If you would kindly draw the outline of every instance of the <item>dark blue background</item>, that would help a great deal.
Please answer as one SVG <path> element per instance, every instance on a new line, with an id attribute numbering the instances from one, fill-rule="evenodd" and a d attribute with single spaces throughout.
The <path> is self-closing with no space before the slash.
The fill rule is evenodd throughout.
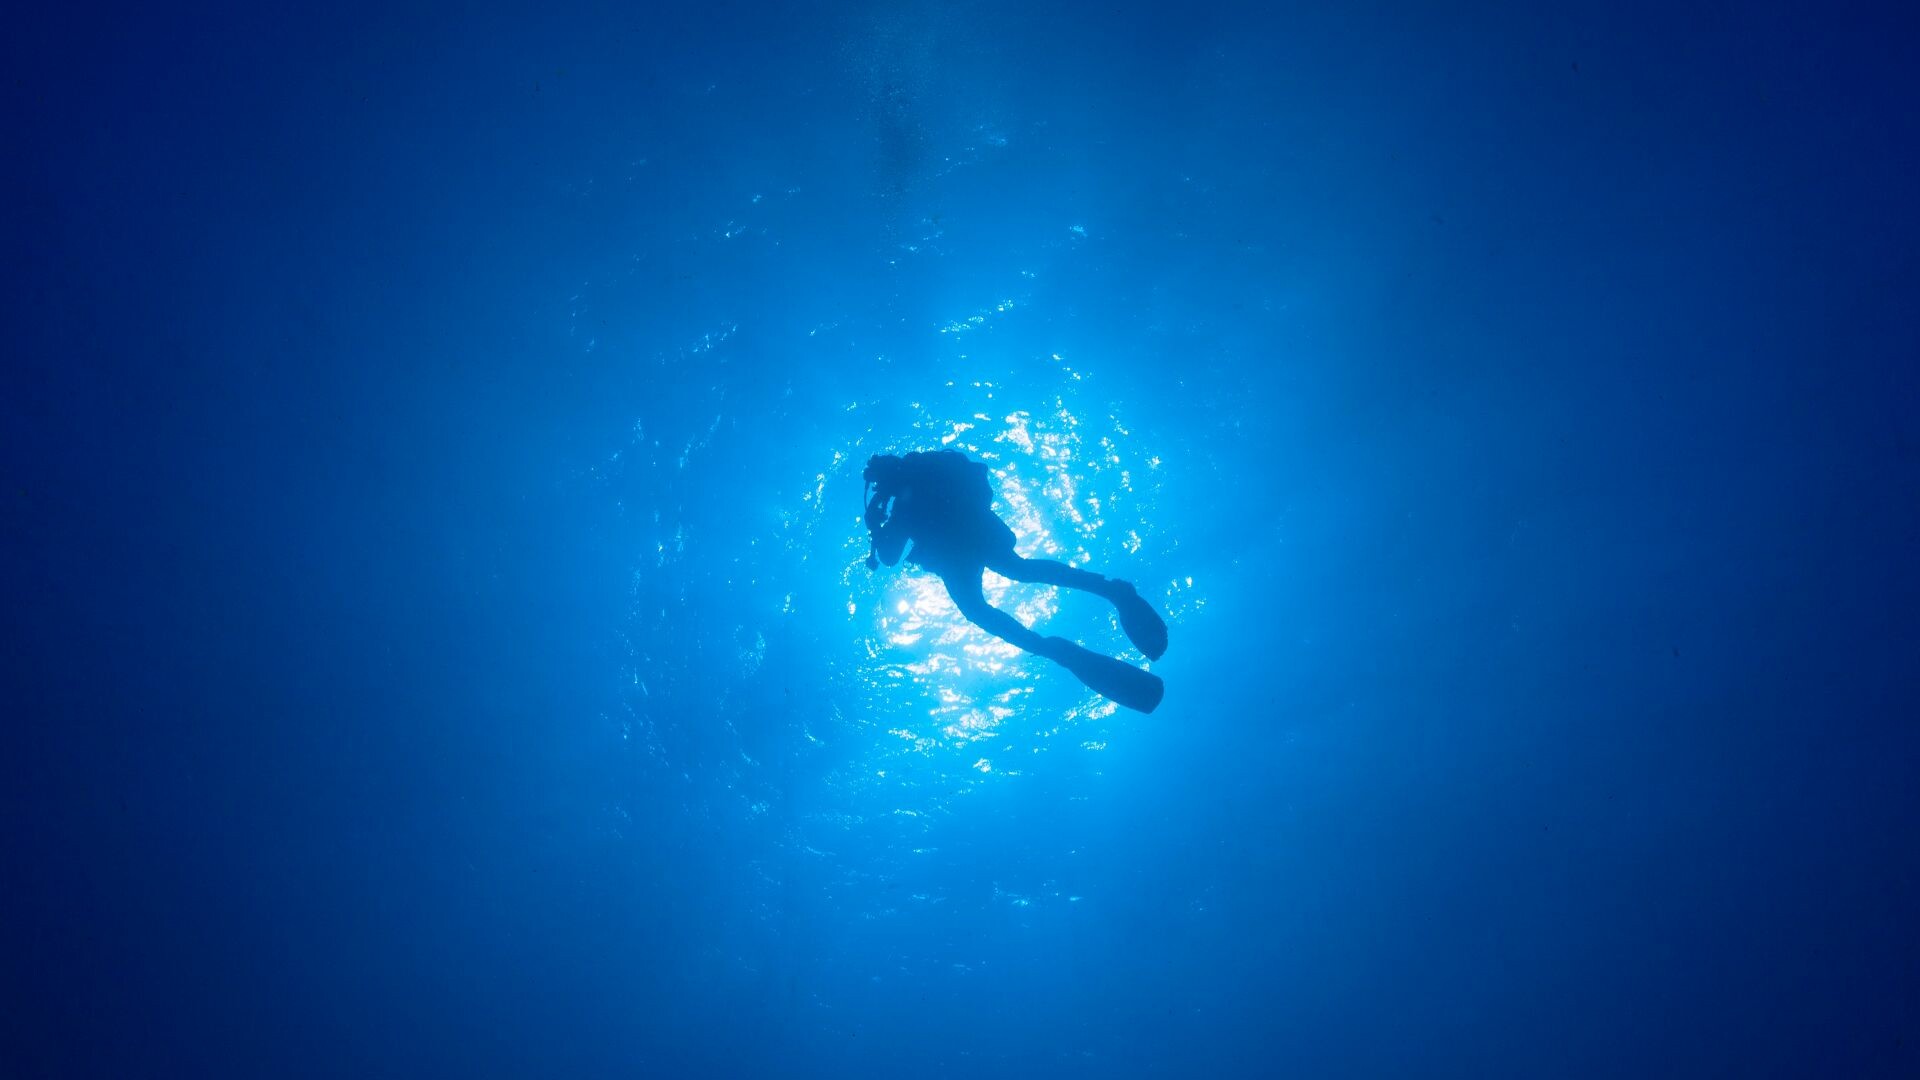
<path id="1" fill-rule="evenodd" d="M 5 551 L 6 1072 L 20 1076 L 1090 1075 L 1861 1076 L 1920 1072 L 1916 796 L 1916 119 L 1911 27 L 1890 14 L 1783 4 L 1426 6 L 560 5 L 511 10 L 49 9 L 14 15 L 6 34 Z M 960 787 L 972 754 L 935 749 L 911 820 L 846 782 L 893 722 L 860 687 L 861 616 L 844 614 L 858 487 L 828 460 L 902 439 L 902 403 L 958 378 L 1032 391 L 1049 350 L 1083 361 L 1108 409 L 1167 463 L 1143 580 L 1199 579 L 1208 604 L 1176 621 L 1162 710 L 1108 720 L 1100 756 L 1051 752 L 993 786 Z M 823 471 L 849 537 L 786 518 Z M 1021 305 L 958 348 L 936 328 L 1001 300 L 1020 281 Z"/>

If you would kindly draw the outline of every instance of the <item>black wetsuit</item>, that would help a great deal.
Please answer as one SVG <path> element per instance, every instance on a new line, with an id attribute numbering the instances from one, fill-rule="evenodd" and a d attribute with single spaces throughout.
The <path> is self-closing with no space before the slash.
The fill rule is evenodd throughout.
<path id="1" fill-rule="evenodd" d="M 954 450 L 906 454 L 888 481 L 877 486 L 876 500 L 892 499 L 890 510 L 876 534 L 876 546 L 888 564 L 898 561 L 897 549 L 890 556 L 889 548 L 904 540 L 912 540 L 911 560 L 937 573 L 977 571 L 1014 556 L 1015 534 L 992 510 L 992 491 L 987 467 Z"/>
<path id="2" fill-rule="evenodd" d="M 987 568 L 1016 581 L 1048 584 L 1092 592 L 1116 604 L 1124 631 L 1150 660 L 1159 658 L 1166 646 L 1166 625 L 1131 585 L 1054 560 L 1025 558 L 1015 552 L 1015 533 L 994 513 L 988 468 L 955 451 L 943 450 L 870 460 L 868 478 L 873 487 L 865 513 L 876 558 L 890 565 L 897 563 L 911 540 L 909 559 L 939 576 L 960 613 L 981 629 L 1025 650 L 1062 663 L 1093 688 L 1131 707 L 1151 711 L 1162 693 L 1159 678 L 1113 659 L 1095 654 L 1063 638 L 1043 636 L 987 602 L 981 585 Z"/>

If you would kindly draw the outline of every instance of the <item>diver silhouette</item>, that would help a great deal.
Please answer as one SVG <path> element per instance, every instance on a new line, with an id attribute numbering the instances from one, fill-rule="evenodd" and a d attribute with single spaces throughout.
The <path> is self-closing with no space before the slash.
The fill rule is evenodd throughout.
<path id="1" fill-rule="evenodd" d="M 987 467 L 954 450 L 871 456 L 863 474 L 867 487 L 865 518 L 872 539 L 867 568 L 898 564 L 911 540 L 910 560 L 940 577 L 959 612 L 980 629 L 1022 649 L 1061 664 L 1093 690 L 1126 707 L 1149 713 L 1161 702 L 1165 686 L 1159 677 L 1118 659 L 1093 652 L 1063 638 L 1043 636 L 985 600 L 981 581 L 988 568 L 1012 580 L 1061 586 L 1091 592 L 1115 604 L 1125 636 L 1152 661 L 1167 649 L 1167 625 L 1130 583 L 1108 578 L 1058 561 L 1025 558 L 1015 553 L 1015 534 L 994 512 Z"/>

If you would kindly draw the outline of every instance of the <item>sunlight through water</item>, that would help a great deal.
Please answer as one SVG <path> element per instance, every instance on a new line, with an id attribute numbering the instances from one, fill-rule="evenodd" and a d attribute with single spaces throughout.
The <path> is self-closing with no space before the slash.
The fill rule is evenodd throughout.
<path id="1" fill-rule="evenodd" d="M 960 616 L 939 577 L 907 562 L 871 574 L 863 565 L 868 543 L 858 504 L 859 473 L 868 455 L 944 447 L 959 450 L 989 465 L 995 491 L 994 509 L 1013 529 L 1019 554 L 1065 562 L 1133 582 L 1176 626 L 1205 604 L 1190 581 L 1155 572 L 1172 566 L 1172 542 L 1153 526 L 1162 480 L 1158 456 L 1140 446 L 1116 414 L 1085 416 L 1063 395 L 1051 395 L 1034 407 L 1009 407 L 1005 390 L 985 381 L 947 384 L 950 399 L 940 406 L 915 401 L 910 435 L 891 441 L 863 431 L 816 478 L 812 496 L 819 501 L 838 489 L 847 501 L 815 506 L 818 514 L 802 544 L 836 545 L 848 598 L 844 613 L 861 661 L 845 670 L 850 699 L 863 701 L 870 751 L 861 759 L 863 776 L 842 778 L 851 784 L 885 783 L 907 773 L 949 792 L 1020 776 L 1034 756 L 1055 748 L 1087 754 L 1103 750 L 1114 728 L 1131 717 L 1053 664 L 985 633 Z M 989 570 L 982 580 L 986 599 L 1039 632 L 1066 637 L 1138 663 L 1106 600 L 1060 587 L 1013 582 Z"/>

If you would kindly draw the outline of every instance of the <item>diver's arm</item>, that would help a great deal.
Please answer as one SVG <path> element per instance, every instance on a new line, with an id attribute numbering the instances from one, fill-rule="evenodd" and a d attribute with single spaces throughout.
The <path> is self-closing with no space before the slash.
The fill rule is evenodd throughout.
<path id="1" fill-rule="evenodd" d="M 866 523 L 870 532 L 875 555 L 887 565 L 892 566 L 900 560 L 909 539 L 908 532 L 898 513 L 906 504 L 906 492 L 897 492 L 877 485 L 866 508 Z"/>
<path id="2" fill-rule="evenodd" d="M 902 556 L 909 538 L 896 523 L 888 522 L 873 531 L 873 545 L 875 553 L 884 564 L 890 566 L 897 564 Z"/>

